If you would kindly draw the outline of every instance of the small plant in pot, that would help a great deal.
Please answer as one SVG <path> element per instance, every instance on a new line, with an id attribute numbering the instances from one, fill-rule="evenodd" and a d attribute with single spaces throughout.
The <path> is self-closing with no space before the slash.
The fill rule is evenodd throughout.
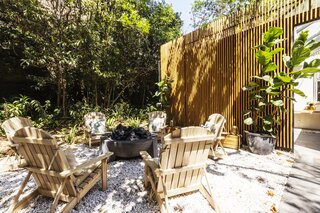
<path id="1" fill-rule="evenodd" d="M 165 75 L 164 79 L 157 83 L 156 84 L 158 87 L 158 91 L 156 91 L 154 97 L 159 97 L 159 102 L 157 103 L 156 104 L 157 109 L 160 110 L 165 110 L 169 105 L 168 96 L 170 95 L 171 91 L 171 84 L 173 81 L 170 77 L 166 76 Z"/>
<path id="2" fill-rule="evenodd" d="M 308 31 L 302 32 L 294 43 L 292 49 L 292 55 L 290 56 L 284 54 L 282 58 L 285 66 L 287 70 L 279 70 L 277 65 L 274 61 L 276 55 L 281 54 L 283 48 L 276 47 L 284 40 L 279 38 L 284 34 L 282 28 L 272 27 L 263 35 L 263 44 L 254 47 L 256 50 L 256 56 L 261 68 L 260 75 L 251 77 L 252 79 L 247 86 L 243 87 L 243 90 L 249 92 L 249 109 L 244 112 L 244 124 L 253 126 L 252 132 L 246 131 L 246 138 L 250 151 L 257 154 L 270 154 L 274 149 L 277 138 L 279 126 L 281 123 L 281 118 L 280 113 L 287 113 L 284 102 L 294 100 L 292 93 L 305 97 L 304 91 L 297 89 L 299 79 L 312 77 L 315 73 L 320 72 L 320 59 L 315 59 L 308 63 L 304 61 L 309 58 L 312 51 L 320 47 L 320 42 L 315 42 L 314 40 L 308 41 Z"/>

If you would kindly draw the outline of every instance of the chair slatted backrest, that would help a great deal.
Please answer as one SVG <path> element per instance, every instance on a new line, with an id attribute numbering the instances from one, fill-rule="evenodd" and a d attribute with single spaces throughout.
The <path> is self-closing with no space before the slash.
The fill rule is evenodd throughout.
<path id="1" fill-rule="evenodd" d="M 210 115 L 208 119 L 208 122 L 215 124 L 215 129 L 214 134 L 217 136 L 215 137 L 220 137 L 224 128 L 225 122 L 226 124 L 226 119 L 220 114 L 215 113 L 211 115 Z"/>
<path id="2" fill-rule="evenodd" d="M 209 151 L 215 136 L 206 129 L 207 128 L 200 127 L 186 127 L 181 129 L 181 138 L 171 138 L 171 134 L 165 135 L 164 140 L 163 149 L 160 158 L 160 169 L 162 169 L 166 175 L 165 174 L 164 180 L 167 190 L 171 190 L 190 186 L 200 184 L 203 176 L 204 169 L 206 166 L 206 161 L 208 158 Z M 163 189 L 159 188 L 157 189 L 160 191 Z"/>
<path id="3" fill-rule="evenodd" d="M 95 121 L 104 121 L 105 123 L 106 119 L 105 114 L 100 112 L 89 112 L 91 113 L 87 113 L 84 117 L 85 125 L 88 129 L 91 129 L 91 123 Z"/>
<path id="4" fill-rule="evenodd" d="M 12 138 L 17 130 L 22 128 L 25 127 L 32 126 L 32 125 L 31 121 L 27 118 L 21 117 L 12 117 L 14 118 L 7 119 L 7 120 L 3 122 L 2 127 L 4 130 L 9 141 L 13 143 Z"/>
<path id="5" fill-rule="evenodd" d="M 32 170 L 35 180 L 40 189 L 49 192 L 55 192 L 58 190 L 59 186 L 64 180 L 64 178 L 42 174 L 41 170 L 57 172 L 58 173 L 70 169 L 70 167 L 64 152 L 60 150 L 54 137 L 42 129 L 38 129 L 33 127 L 25 127 L 16 131 L 13 138 L 14 142 L 20 145 L 21 152 L 27 163 L 27 169 Z M 63 191 L 64 195 L 76 196 L 76 192 L 71 180 L 66 181 L 66 186 Z"/>
<path id="6" fill-rule="evenodd" d="M 149 113 L 148 114 L 149 119 L 149 123 L 148 127 L 150 132 L 160 132 L 160 128 L 164 127 L 166 124 L 167 114 L 165 112 L 161 111 L 154 111 Z"/>

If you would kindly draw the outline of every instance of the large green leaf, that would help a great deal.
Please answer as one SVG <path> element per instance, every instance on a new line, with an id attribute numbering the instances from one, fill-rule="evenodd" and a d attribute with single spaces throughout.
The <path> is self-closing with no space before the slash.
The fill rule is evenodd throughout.
<path id="1" fill-rule="evenodd" d="M 304 92 L 298 89 L 290 89 L 288 90 L 292 91 L 297 94 L 303 97 L 307 97 Z"/>
<path id="2" fill-rule="evenodd" d="M 266 90 L 266 92 L 270 95 L 279 95 L 280 93 L 276 91 L 275 92 L 273 87 L 268 87 Z"/>
<path id="3" fill-rule="evenodd" d="M 245 91 L 249 91 L 253 89 L 254 89 L 254 88 L 259 86 L 259 84 L 253 81 L 251 81 L 251 83 L 250 81 L 248 85 L 243 87 L 242 90 Z"/>
<path id="4" fill-rule="evenodd" d="M 306 41 L 307 41 L 308 33 L 308 31 L 304 31 L 300 33 L 297 39 L 294 43 L 293 45 L 293 49 L 294 49 L 300 46 L 304 46 Z"/>
<path id="5" fill-rule="evenodd" d="M 293 48 L 293 52 L 291 62 L 293 66 L 297 66 L 298 65 L 308 58 L 309 56 L 310 58 L 311 50 L 308 48 L 303 47 L 305 46 L 300 46 L 296 48 Z"/>
<path id="6" fill-rule="evenodd" d="M 278 106 L 283 106 L 284 105 L 283 100 L 271 100 L 270 102 L 274 105 L 280 107 Z"/>
<path id="7" fill-rule="evenodd" d="M 320 59 L 316 59 L 312 60 L 309 64 L 309 67 L 319 67 L 320 65 Z"/>
<path id="8" fill-rule="evenodd" d="M 277 48 L 272 51 L 270 52 L 274 55 L 275 55 L 282 51 L 284 49 L 282 48 Z"/>
<path id="9" fill-rule="evenodd" d="M 291 74 L 295 74 L 300 72 L 306 74 L 313 74 L 319 72 L 320 72 L 320 68 L 310 67 L 306 67 L 308 68 L 305 68 L 301 70 L 297 70 L 290 73 Z"/>
<path id="10" fill-rule="evenodd" d="M 266 106 L 266 103 L 262 101 L 261 100 L 258 104 L 259 107 Z"/>
<path id="11" fill-rule="evenodd" d="M 291 82 L 291 77 L 288 75 L 284 73 L 282 73 L 276 77 L 281 80 L 283 82 L 287 83 Z"/>
<path id="12" fill-rule="evenodd" d="M 251 81 L 251 83 L 250 81 L 248 85 L 251 87 L 255 87 L 259 86 L 259 84 L 253 81 Z"/>
<path id="13" fill-rule="evenodd" d="M 286 67 L 290 69 L 290 68 L 294 68 L 293 67 L 291 60 L 291 57 L 286 55 L 283 55 L 283 61 Z"/>
<path id="14" fill-rule="evenodd" d="M 266 125 L 272 125 L 273 121 L 273 117 L 271 115 L 267 115 L 263 117 L 263 123 Z"/>
<path id="15" fill-rule="evenodd" d="M 276 39 L 271 43 L 274 45 L 278 44 L 284 41 L 286 39 Z"/>
<path id="16" fill-rule="evenodd" d="M 279 67 L 275 64 L 276 63 L 271 62 L 269 63 L 265 66 L 264 65 L 263 72 L 267 73 L 275 70 Z"/>
<path id="17" fill-rule="evenodd" d="M 273 131 L 272 125 L 263 125 L 264 132 L 265 131 L 266 131 L 270 133 L 274 132 Z"/>
<path id="18" fill-rule="evenodd" d="M 312 51 L 319 47 L 320 47 L 320 41 L 316 43 L 315 43 L 308 48 Z"/>
<path id="19" fill-rule="evenodd" d="M 261 77 L 259 76 L 253 76 L 253 78 L 254 78 L 266 81 L 270 81 L 271 77 L 272 76 L 267 75 L 265 75 Z"/>
<path id="20" fill-rule="evenodd" d="M 252 125 L 253 123 L 253 119 L 250 117 L 249 117 L 244 120 L 244 124 L 248 125 Z"/>
<path id="21" fill-rule="evenodd" d="M 263 42 L 268 45 L 273 46 L 275 41 L 279 37 L 283 34 L 283 29 L 279 27 L 270 27 L 268 31 L 263 34 Z"/>
<path id="22" fill-rule="evenodd" d="M 260 50 L 258 52 L 257 50 L 256 57 L 261 65 L 265 65 L 269 63 L 273 56 L 273 54 L 272 53 Z"/>

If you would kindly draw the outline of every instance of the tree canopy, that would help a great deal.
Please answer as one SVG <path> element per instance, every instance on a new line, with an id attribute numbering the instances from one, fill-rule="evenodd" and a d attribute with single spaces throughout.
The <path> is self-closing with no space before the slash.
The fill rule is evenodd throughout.
<path id="1" fill-rule="evenodd" d="M 198 27 L 207 24 L 211 21 L 221 16 L 227 15 L 237 10 L 239 10 L 249 4 L 258 1 L 256 0 L 195 0 L 192 7 L 193 21 L 193 23 L 194 27 Z"/>
<path id="2" fill-rule="evenodd" d="M 21 69 L 26 70 L 25 74 L 31 79 L 33 88 L 45 92 L 50 88 L 55 94 L 55 104 L 65 111 L 67 105 L 80 101 L 105 107 L 109 107 L 122 98 L 128 99 L 138 105 L 144 105 L 151 97 L 156 88 L 154 84 L 158 79 L 158 66 L 160 45 L 179 36 L 182 23 L 179 14 L 174 12 L 171 6 L 162 1 L 150 0 L 42 0 L 3 0 L 0 4 L 0 47 L 2 59 L 0 61 L 2 75 L 11 70 L 11 74 L 16 75 L 15 70 Z M 37 72 L 27 72 L 27 70 L 37 70 Z"/>

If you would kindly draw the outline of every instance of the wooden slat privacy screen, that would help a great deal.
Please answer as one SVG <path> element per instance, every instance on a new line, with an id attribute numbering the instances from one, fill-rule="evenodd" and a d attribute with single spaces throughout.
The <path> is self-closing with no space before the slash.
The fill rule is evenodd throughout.
<path id="1" fill-rule="evenodd" d="M 293 40 L 295 26 L 315 20 L 320 18 L 320 0 L 262 0 L 255 5 L 249 7 L 228 17 L 218 19 L 205 29 L 200 29 L 161 46 L 161 76 L 169 75 L 174 80 L 171 98 L 171 106 L 168 112 L 170 117 L 174 119 L 175 124 L 185 126 L 203 124 L 210 114 L 219 113 L 225 116 L 227 120 L 226 126 L 228 130 L 234 125 L 238 126 L 242 133 L 244 129 L 242 111 L 247 108 L 248 100 L 248 94 L 243 92 L 241 88 L 250 81 L 250 76 L 258 74 L 259 66 L 255 57 L 255 51 L 252 47 L 262 42 L 262 34 L 271 26 L 277 26 L 284 29 L 284 38 L 288 39 L 280 45 L 285 49 L 282 53 L 291 54 L 291 47 Z M 282 121 L 277 148 L 288 150 L 293 150 L 293 105 L 292 101 L 286 101 L 285 105 L 289 112 L 281 115 Z M 276 59 L 280 71 L 285 69 L 280 55 Z"/>

